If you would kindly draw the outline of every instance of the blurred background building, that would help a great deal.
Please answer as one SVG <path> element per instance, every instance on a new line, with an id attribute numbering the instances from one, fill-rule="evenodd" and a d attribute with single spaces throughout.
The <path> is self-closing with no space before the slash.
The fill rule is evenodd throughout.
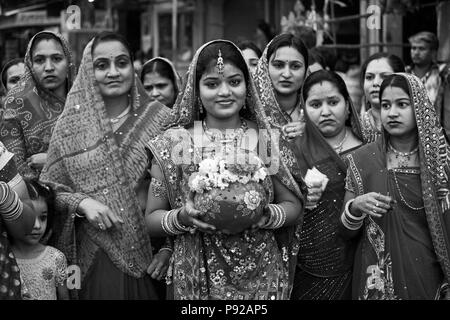
<path id="1" fill-rule="evenodd" d="M 75 53 L 76 61 L 79 62 L 83 48 L 92 36 L 102 30 L 115 30 L 126 36 L 137 59 L 143 61 L 157 55 L 164 56 L 174 61 L 177 68 L 183 73 L 197 48 L 207 41 L 216 38 L 223 38 L 235 41 L 246 39 L 252 40 L 262 46 L 268 41 L 263 36 L 268 33 L 273 35 L 281 31 L 283 18 L 296 13 L 300 3 L 309 14 L 313 10 L 318 18 L 326 22 L 327 34 L 322 44 L 335 49 L 341 62 L 346 66 L 357 65 L 371 53 L 388 50 L 404 58 L 406 63 L 410 63 L 409 50 L 406 38 L 419 31 L 430 31 L 438 34 L 441 45 L 439 56 L 440 61 L 450 61 L 450 30 L 448 22 L 450 18 L 450 1 L 382 0 L 316 0 L 303 1 L 295 0 L 47 0 L 0 0 L 0 58 L 2 64 L 12 58 L 24 55 L 28 41 L 38 31 L 48 29 L 61 32 L 67 37 Z M 368 13 L 368 7 L 375 5 L 379 8 L 379 28 L 367 28 L 367 18 L 377 18 L 377 13 Z M 79 9 L 79 20 L 74 19 L 74 11 L 68 12 L 68 8 L 74 4 Z"/>

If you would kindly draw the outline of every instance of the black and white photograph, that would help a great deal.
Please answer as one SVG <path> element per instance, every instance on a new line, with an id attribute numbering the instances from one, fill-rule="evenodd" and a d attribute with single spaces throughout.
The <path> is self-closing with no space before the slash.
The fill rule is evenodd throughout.
<path id="1" fill-rule="evenodd" d="M 242 317 L 257 319 L 280 319 L 283 310 L 300 311 L 305 301 L 317 301 L 392 300 L 450 300 L 450 0 L 107 0 L 0 0 L 0 300 L 130 300 L 153 301 L 146 309 L 160 310 L 166 319 L 224 319 Z"/>

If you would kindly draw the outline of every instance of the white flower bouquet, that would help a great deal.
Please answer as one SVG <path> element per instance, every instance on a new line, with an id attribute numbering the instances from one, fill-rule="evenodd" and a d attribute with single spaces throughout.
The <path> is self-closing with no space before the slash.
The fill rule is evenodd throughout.
<path id="1" fill-rule="evenodd" d="M 268 171 L 259 158 L 255 155 L 251 153 L 242 153 L 231 163 L 226 158 L 218 157 L 211 159 L 204 159 L 199 165 L 198 171 L 190 175 L 188 184 L 191 191 L 195 192 L 194 200 L 194 204 L 197 209 L 205 213 L 202 220 L 215 226 L 219 230 L 225 231 L 232 234 L 238 233 L 248 228 L 255 223 L 261 218 L 264 209 L 268 203 L 268 197 L 263 182 L 268 176 Z"/>

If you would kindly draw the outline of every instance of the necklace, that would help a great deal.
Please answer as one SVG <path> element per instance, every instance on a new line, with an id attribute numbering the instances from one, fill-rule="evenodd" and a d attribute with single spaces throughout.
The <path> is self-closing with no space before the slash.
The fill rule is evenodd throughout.
<path id="1" fill-rule="evenodd" d="M 419 148 L 419 146 L 416 147 L 416 148 L 409 152 L 401 152 L 397 150 L 389 143 L 388 146 L 389 151 L 393 152 L 395 154 L 395 158 L 398 162 L 398 167 L 403 168 L 408 167 L 409 162 L 411 161 L 411 157 L 418 152 Z"/>
<path id="2" fill-rule="evenodd" d="M 131 105 L 128 105 L 126 109 L 120 114 L 116 117 L 110 119 L 111 123 L 115 124 L 120 121 L 121 118 L 125 117 L 129 113 L 131 109 Z"/>
<path id="3" fill-rule="evenodd" d="M 223 149 L 228 149 L 227 145 L 234 142 L 234 146 L 237 146 L 242 137 L 248 128 L 247 122 L 241 118 L 241 125 L 238 129 L 233 129 L 231 133 L 229 128 L 224 131 L 226 132 L 218 132 L 218 130 L 211 130 L 207 125 L 205 120 L 202 121 L 202 126 L 205 133 L 207 137 L 211 142 L 215 143 L 219 142 L 222 146 Z"/>
<path id="4" fill-rule="evenodd" d="M 345 129 L 345 134 L 342 140 L 335 146 L 333 148 L 337 153 L 341 153 L 343 148 L 343 145 L 347 137 L 348 133 L 347 129 Z"/>
<path id="5" fill-rule="evenodd" d="M 395 171 L 396 170 L 392 170 L 396 187 L 398 193 L 399 193 L 401 201 L 409 208 L 415 211 L 419 211 L 425 208 L 424 207 L 424 206 L 418 208 L 414 207 L 409 204 L 408 204 L 403 195 L 401 192 L 397 178 Z"/>

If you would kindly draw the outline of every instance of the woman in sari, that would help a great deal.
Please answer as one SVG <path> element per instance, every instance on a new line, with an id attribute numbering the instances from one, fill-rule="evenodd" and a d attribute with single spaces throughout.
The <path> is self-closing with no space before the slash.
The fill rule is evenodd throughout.
<path id="1" fill-rule="evenodd" d="M 301 135 L 304 129 L 300 93 L 308 68 L 308 50 L 301 39 L 292 34 L 288 33 L 276 36 L 266 47 L 261 58 L 258 63 L 257 69 L 255 75 L 255 83 L 264 108 L 270 117 L 278 123 L 284 137 L 290 141 Z"/>
<path id="2" fill-rule="evenodd" d="M 349 164 L 346 183 L 345 208 L 341 216 L 346 236 L 360 238 L 355 259 L 353 283 L 353 299 L 436 299 L 444 297 L 449 298 L 448 283 L 450 272 L 450 251 L 448 231 L 450 226 L 449 207 L 449 184 L 448 180 L 450 152 L 437 118 L 434 108 L 421 81 L 413 75 L 401 73 L 389 76 L 383 82 L 380 89 L 381 103 L 381 119 L 383 127 L 383 135 L 375 142 L 365 146 L 348 156 Z"/>
<path id="3" fill-rule="evenodd" d="M 381 135 L 382 131 L 381 119 L 380 112 L 381 112 L 379 92 L 381 83 L 386 77 L 395 72 L 405 72 L 405 67 L 403 61 L 398 56 L 382 52 L 371 55 L 366 61 L 365 61 L 361 68 L 360 82 L 364 95 L 364 101 L 361 110 L 361 119 L 363 134 L 365 138 L 368 142 L 373 142 Z"/>
<path id="4" fill-rule="evenodd" d="M 58 213 L 59 230 L 55 236 L 55 246 L 65 253 L 69 263 L 81 266 L 81 289 L 78 296 L 83 299 L 158 299 L 151 277 L 146 272 L 153 273 L 154 267 L 161 267 L 170 257 L 169 251 L 162 251 L 153 257 L 151 242 L 145 227 L 144 214 L 145 201 L 140 201 L 140 193 L 147 193 L 145 178 L 149 159 L 143 144 L 161 132 L 160 123 L 168 116 L 170 109 L 157 102 L 151 103 L 134 71 L 129 48 L 125 40 L 116 33 L 105 32 L 96 36 L 85 48 L 78 75 L 68 96 L 64 111 L 56 125 L 50 145 L 48 161 L 40 178 L 57 192 L 56 205 Z"/>
<path id="5" fill-rule="evenodd" d="M 171 270 L 168 279 L 173 285 L 175 299 L 288 299 L 291 293 L 293 276 L 298 245 L 298 225 L 301 221 L 303 202 L 302 190 L 291 172 L 296 164 L 294 156 L 287 158 L 283 156 L 289 149 L 283 139 L 278 145 L 278 130 L 274 130 L 261 104 L 245 61 L 240 51 L 233 43 L 223 40 L 215 40 L 204 45 L 197 52 L 189 68 L 187 79 L 182 92 L 178 97 L 167 125 L 171 127 L 164 134 L 149 142 L 148 146 L 155 158 L 151 168 L 152 181 L 150 186 L 146 215 L 148 229 L 153 236 L 174 235 L 174 243 Z M 253 197 L 253 204 L 270 203 L 265 208 L 263 216 L 252 221 L 254 230 L 240 226 L 240 218 L 232 221 L 241 229 L 231 230 L 228 224 L 220 228 L 204 218 L 216 211 L 220 220 L 221 215 L 227 216 L 229 212 L 217 208 L 213 201 L 205 201 L 206 212 L 193 204 L 194 193 L 190 187 L 201 160 L 226 155 L 263 153 L 262 154 L 270 175 L 266 176 L 261 184 L 266 192 L 261 198 Z M 236 199 L 242 196 L 248 209 L 250 198 L 232 191 L 228 197 Z M 257 139 L 258 132 L 267 139 Z M 270 163 L 270 155 L 275 162 Z M 270 153 L 265 149 L 270 146 Z"/>
<path id="6" fill-rule="evenodd" d="M 147 93 L 153 101 L 158 101 L 170 108 L 172 108 L 181 86 L 181 79 L 172 62 L 165 58 L 160 57 L 156 57 L 144 63 L 141 74 L 141 80 Z"/>
<path id="7" fill-rule="evenodd" d="M 340 76 L 333 72 L 321 70 L 310 74 L 305 81 L 302 92 L 304 104 L 306 121 L 305 132 L 298 140 L 297 158 L 299 162 L 303 176 L 314 167 L 327 176 L 328 182 L 324 190 L 320 182 L 314 183 L 308 179 L 305 181 L 308 187 L 308 194 L 301 234 L 298 262 L 292 297 L 293 301 L 300 299 L 306 300 L 317 299 L 329 300 L 342 299 L 351 299 L 351 284 L 353 260 L 356 242 L 341 238 L 338 231 L 345 192 L 345 179 L 347 167 L 344 161 L 344 156 L 362 146 L 362 135 L 357 112 L 352 103 L 344 81 Z"/>
<path id="8" fill-rule="evenodd" d="M 19 173 L 25 178 L 37 178 L 46 162 L 48 148 L 53 129 L 57 120 L 63 111 L 65 100 L 75 75 L 75 68 L 72 61 L 72 55 L 66 40 L 60 35 L 47 31 L 37 33 L 30 41 L 25 57 L 25 72 L 18 85 L 9 92 L 5 100 L 5 111 L 0 138 L 8 149 L 14 153 Z"/>

